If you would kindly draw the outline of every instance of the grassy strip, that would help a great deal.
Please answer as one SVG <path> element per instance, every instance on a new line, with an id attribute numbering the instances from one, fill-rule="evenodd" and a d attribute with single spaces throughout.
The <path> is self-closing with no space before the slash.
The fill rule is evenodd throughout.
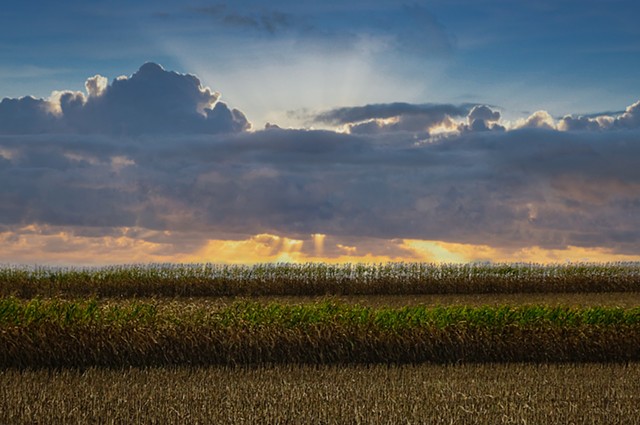
<path id="1" fill-rule="evenodd" d="M 95 301 L 81 302 L 4 299 L 0 303 L 0 367 L 57 367 L 240 364 L 271 363 L 309 363 L 316 364 L 349 363 L 490 362 L 640 361 L 640 308 L 628 310 L 609 308 L 486 307 L 478 308 L 454 307 L 438 308 L 410 307 L 398 309 L 376 309 L 327 303 L 306 306 L 262 305 L 255 303 L 239 303 L 221 310 L 158 311 L 152 304 L 132 304 L 125 307 L 101 305 Z"/>
<path id="2" fill-rule="evenodd" d="M 640 292 L 640 263 L 575 264 L 553 265 L 525 264 L 437 264 L 418 263 L 348 264 L 335 265 L 310 263 L 306 264 L 265 264 L 250 266 L 203 264 L 179 264 L 135 265 L 85 269 L 0 267 L 0 296 L 14 296 L 29 298 L 37 296 L 95 297 L 204 296 L 310 295 L 355 295 L 428 294 L 578 292 Z"/>

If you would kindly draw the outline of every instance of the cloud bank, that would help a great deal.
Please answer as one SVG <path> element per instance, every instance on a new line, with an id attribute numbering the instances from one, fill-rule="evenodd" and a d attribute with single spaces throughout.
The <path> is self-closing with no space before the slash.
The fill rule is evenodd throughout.
<path id="1" fill-rule="evenodd" d="M 444 243 L 485 245 L 503 250 L 532 248 L 554 250 L 570 247 L 605 248 L 616 254 L 636 254 L 640 248 L 640 102 L 630 106 L 619 116 L 567 117 L 557 120 L 540 111 L 519 123 L 502 122 L 500 112 L 486 105 L 385 104 L 336 109 L 319 114 L 316 120 L 350 128 L 348 132 L 271 128 L 250 133 L 242 112 L 231 110 L 193 76 L 168 72 L 154 64 L 146 64 L 133 77 L 116 79 L 110 84 L 99 75 L 86 81 L 87 94 L 65 92 L 48 100 L 28 98 L 2 100 L 0 107 L 0 231 L 6 244 L 15 243 L 15 250 L 34 231 L 115 240 L 126 239 L 161 246 L 166 256 L 192 249 L 204 249 L 211 239 L 246 239 L 261 235 L 280 235 L 291 240 L 306 240 L 312 246 L 311 235 L 323 235 L 325 257 L 353 254 L 361 241 L 430 240 Z M 56 237 L 55 250 L 74 247 L 69 238 Z M 395 244 L 389 253 L 399 256 L 409 248 Z M 361 131 L 366 123 L 377 126 L 377 131 Z"/>

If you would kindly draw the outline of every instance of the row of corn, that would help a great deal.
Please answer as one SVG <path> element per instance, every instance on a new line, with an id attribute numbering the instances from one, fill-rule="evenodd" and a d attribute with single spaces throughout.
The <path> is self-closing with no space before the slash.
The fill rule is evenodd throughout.
<path id="1" fill-rule="evenodd" d="M 160 309 L 152 303 L 108 304 L 95 300 L 81 301 L 4 298 L 0 302 L 0 367 L 34 367 L 145 366 L 280 363 L 324 364 L 331 363 L 510 362 L 547 362 L 640 361 L 640 309 L 537 307 L 438 307 L 373 308 L 338 304 L 328 302 L 295 306 L 241 302 L 218 309 Z"/>
<path id="2" fill-rule="evenodd" d="M 470 293 L 597 292 L 640 292 L 640 263 L 572 263 L 551 265 L 531 264 L 492 264 L 486 263 L 456 264 L 408 263 L 363 264 L 325 264 L 321 263 L 291 264 L 280 264 L 236 265 L 204 264 L 160 264 L 115 266 L 95 268 L 68 268 L 9 266 L 0 267 L 0 296 L 15 296 L 24 298 L 61 296 L 74 297 L 94 296 L 98 297 L 199 296 L 319 295 L 366 295 Z"/>

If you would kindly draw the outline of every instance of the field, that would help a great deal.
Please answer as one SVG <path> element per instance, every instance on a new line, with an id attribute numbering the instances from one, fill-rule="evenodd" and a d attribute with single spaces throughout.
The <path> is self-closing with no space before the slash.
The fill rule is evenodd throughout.
<path id="1" fill-rule="evenodd" d="M 159 297 L 246 296 L 285 295 L 410 295 L 433 294 L 524 293 L 637 292 L 640 287 L 640 267 L 639 263 L 569 264 L 548 266 L 535 264 L 448 264 L 402 263 L 374 264 L 345 264 L 335 265 L 311 263 L 307 264 L 263 264 L 251 266 L 204 264 L 160 264 L 79 269 L 35 267 L 0 267 L 0 296 L 14 295 L 25 298 L 38 296 Z"/>
<path id="2" fill-rule="evenodd" d="M 639 263 L 569 264 L 548 266 L 533 264 L 480 264 L 442 265 L 422 263 L 352 264 L 335 265 L 311 263 L 307 264 L 266 264 L 251 266 L 203 264 L 180 265 L 166 264 L 77 269 L 70 268 L 22 267 L 0 267 L 0 295 L 27 298 L 46 296 L 76 297 L 81 296 L 118 297 L 278 296 L 351 295 L 388 295 L 518 293 L 638 292 L 640 288 L 640 267 Z"/>
<path id="3" fill-rule="evenodd" d="M 158 308 L 154 303 L 105 304 L 98 301 L 36 300 L 26 301 L 8 297 L 0 302 L 0 367 L 48 367 L 139 366 L 283 363 L 312 364 L 375 363 L 537 362 L 596 361 L 640 361 L 640 308 L 590 307 L 578 308 L 535 306 L 466 307 L 462 306 L 424 307 L 367 307 L 329 302 L 302 305 L 262 304 L 246 301 L 219 308 Z"/>
<path id="4" fill-rule="evenodd" d="M 421 424 L 634 424 L 640 416 L 640 367 L 636 364 L 582 364 L 509 364 L 466 364 L 441 366 L 428 364 L 397 366 L 323 366 L 317 367 L 286 365 L 249 368 L 140 368 L 74 370 L 0 371 L 0 422 L 8 424 L 64 424 L 134 424 L 139 423 L 196 424 L 255 423 L 288 424 Z"/>
<path id="5" fill-rule="evenodd" d="M 96 418 L 111 418 L 102 423 L 211 423 L 252 423 L 299 423 L 301 417 L 315 418 L 314 423 L 630 423 L 638 416 L 640 362 L 640 263 L 541 265 L 529 264 L 481 265 L 396 264 L 372 265 L 263 265 L 257 266 L 177 265 L 125 266 L 96 269 L 0 268 L 0 371 L 1 389 L 0 423 L 55 423 L 50 406 L 61 405 L 69 423 L 95 423 Z"/>

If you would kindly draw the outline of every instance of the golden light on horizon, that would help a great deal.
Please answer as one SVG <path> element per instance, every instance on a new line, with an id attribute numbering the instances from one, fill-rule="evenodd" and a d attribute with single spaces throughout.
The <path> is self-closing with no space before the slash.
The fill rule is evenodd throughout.
<path id="1" fill-rule="evenodd" d="M 34 258 L 40 264 L 89 265 L 165 262 L 178 263 L 206 263 L 251 264 L 275 262 L 378 263 L 403 261 L 411 262 L 458 263 L 485 261 L 500 263 L 519 262 L 550 263 L 640 261 L 640 256 L 616 253 L 610 249 L 598 247 L 590 248 L 570 246 L 563 249 L 545 249 L 540 247 L 510 248 L 413 239 L 387 240 L 350 240 L 349 244 L 340 243 L 340 239 L 323 234 L 313 234 L 309 236 L 309 246 L 304 240 L 269 234 L 259 234 L 241 239 L 210 239 L 193 246 L 187 236 L 178 233 L 127 228 L 123 228 L 114 236 L 82 236 L 63 229 L 28 225 L 18 229 L 20 233 L 0 232 L 0 257 L 5 263 L 34 264 Z"/>
<path id="2" fill-rule="evenodd" d="M 502 248 L 485 245 L 466 244 L 437 241 L 409 240 L 403 240 L 403 245 L 414 252 L 416 256 L 422 261 L 448 262 L 459 263 L 482 261 L 488 261 L 496 263 L 509 263 L 518 262 L 543 263 L 590 262 L 615 262 L 640 261 L 640 255 L 619 254 L 608 248 L 598 247 L 584 247 L 568 246 L 562 249 L 546 249 L 536 246 L 516 249 L 512 248 Z"/>
<path id="3" fill-rule="evenodd" d="M 282 243 L 278 254 L 276 258 L 276 262 L 300 262 L 300 256 L 299 254 L 302 249 L 304 242 L 300 240 L 286 238 L 282 238 Z"/>

